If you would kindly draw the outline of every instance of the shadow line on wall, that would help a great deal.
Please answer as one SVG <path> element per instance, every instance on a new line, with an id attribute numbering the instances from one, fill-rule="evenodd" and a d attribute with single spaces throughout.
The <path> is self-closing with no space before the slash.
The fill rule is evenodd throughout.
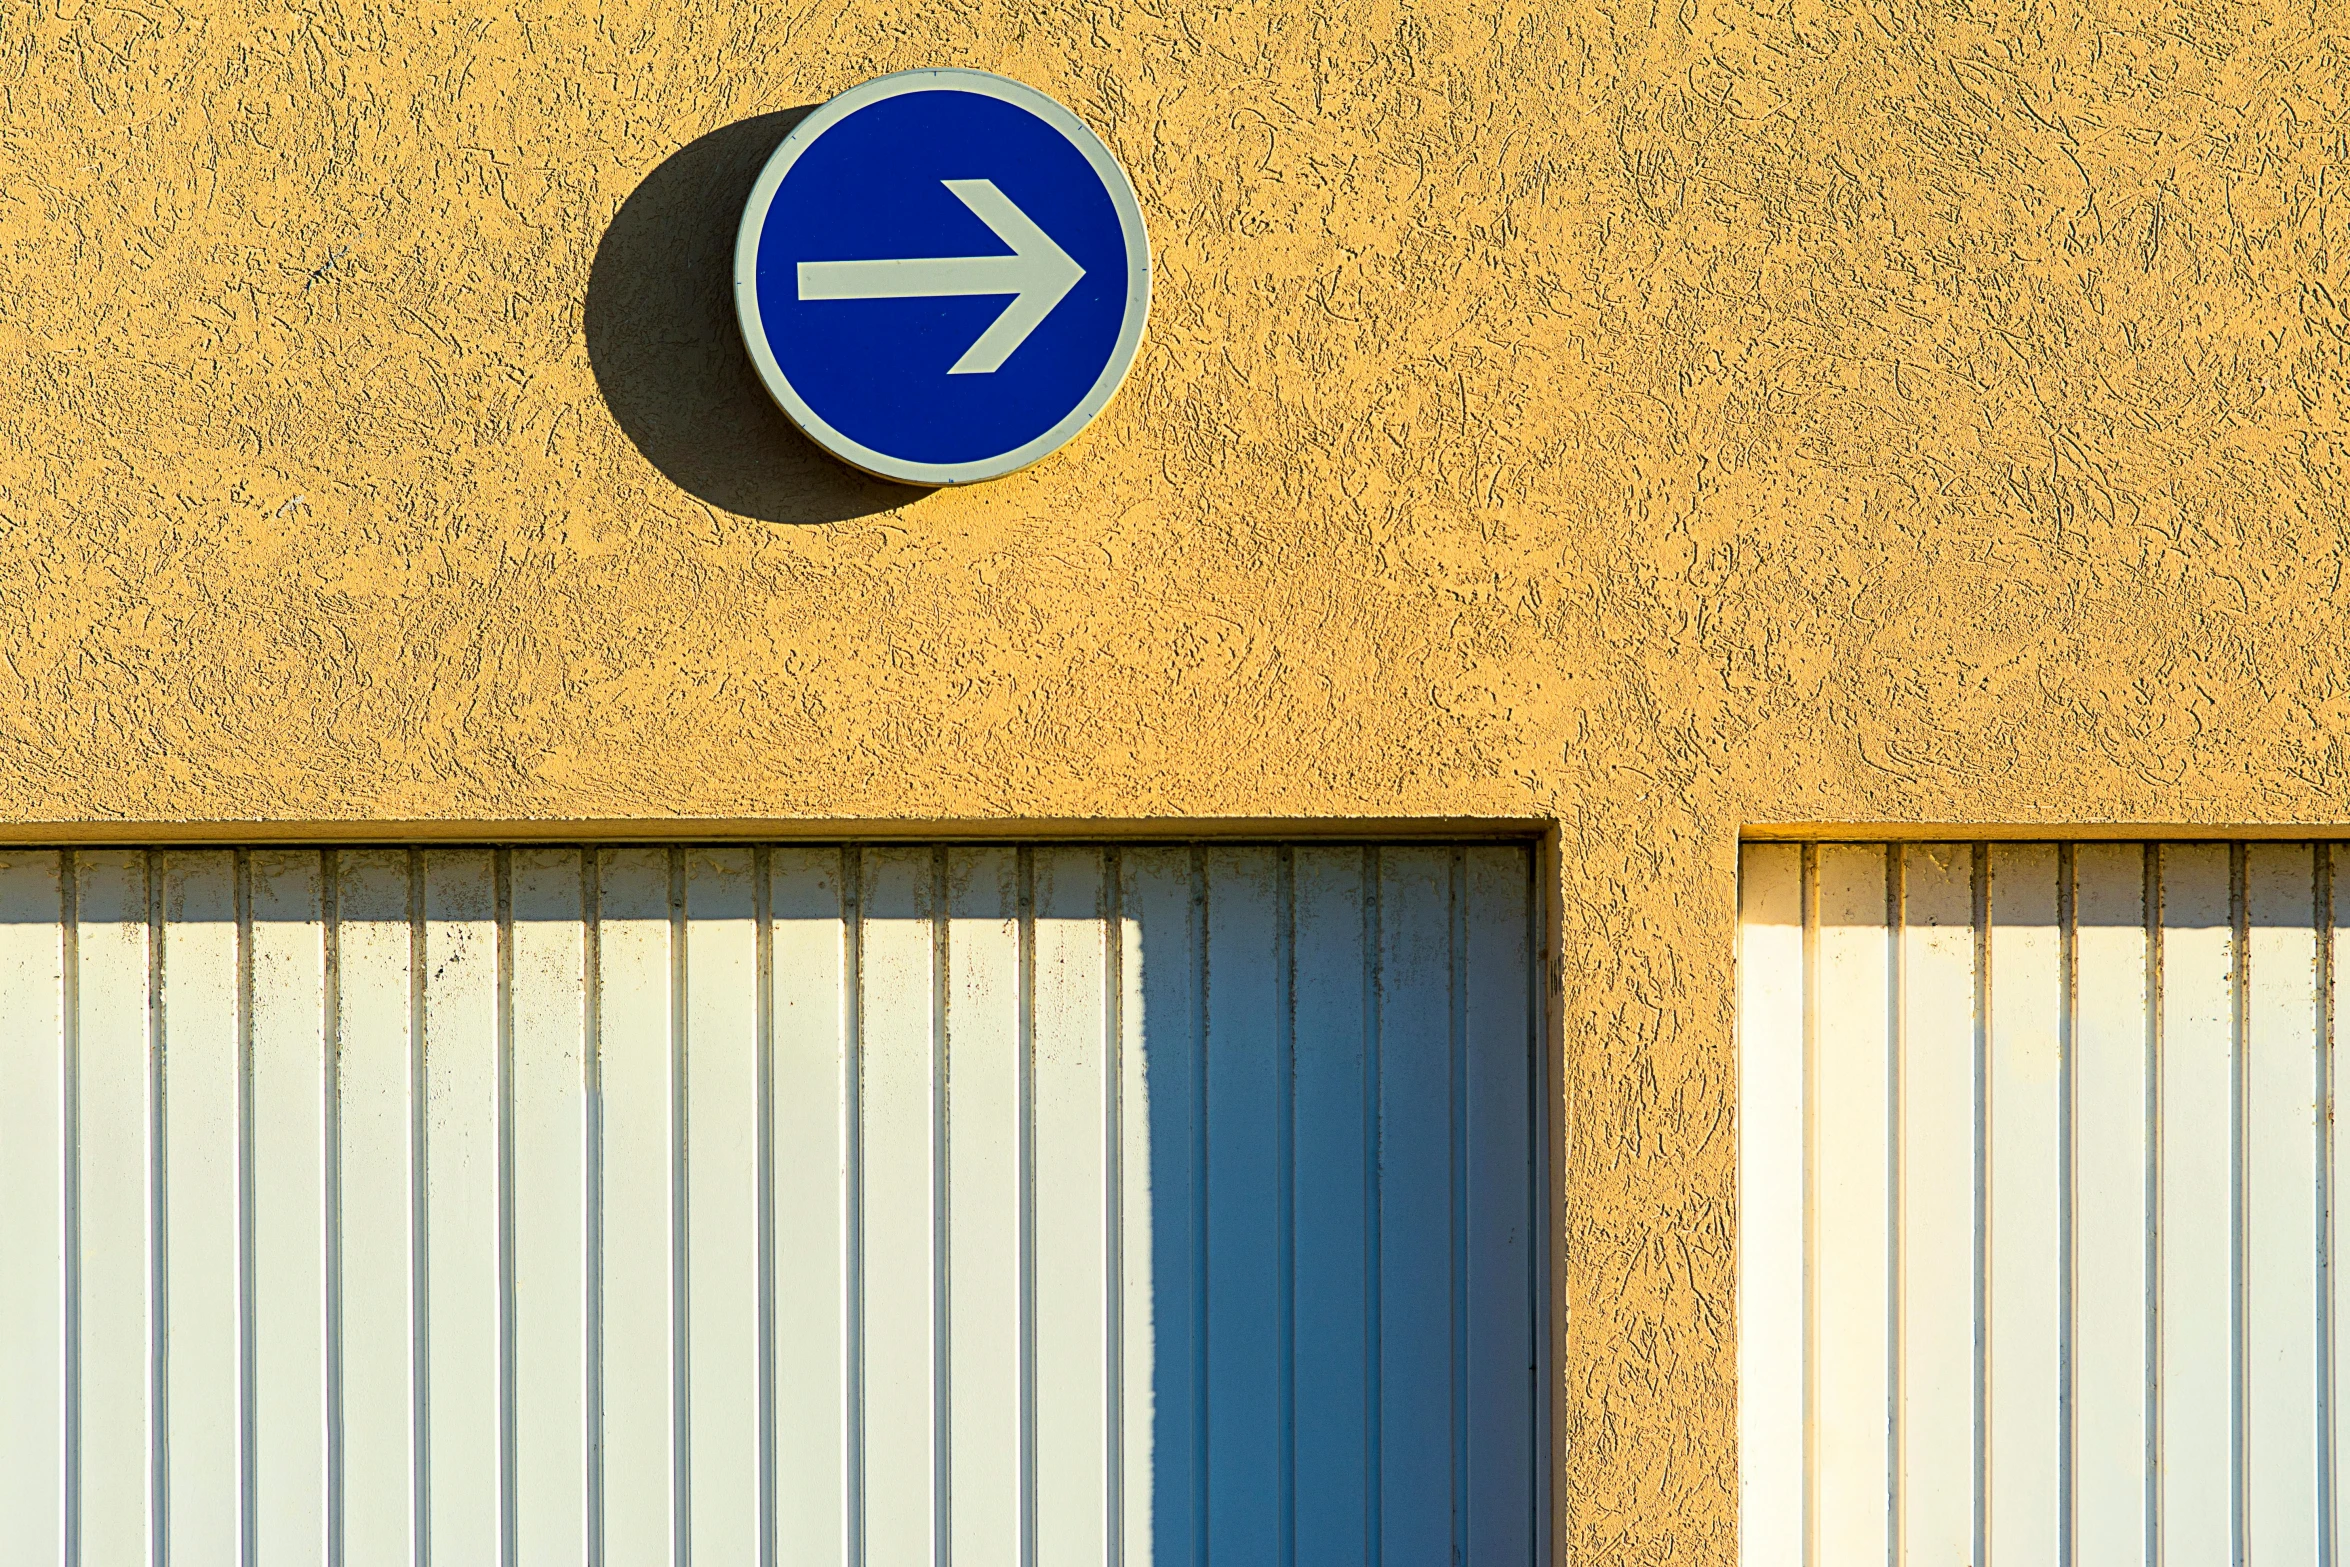
<path id="1" fill-rule="evenodd" d="M 745 353 L 732 299 L 734 244 L 743 208 L 757 174 L 780 142 L 817 105 L 803 105 L 729 124 L 685 144 L 651 171 L 621 206 L 596 247 L 584 307 L 584 334 L 598 390 L 628 439 L 670 482 L 711 506 L 769 523 L 809 525 L 845 521 L 903 507 L 928 492 L 870 477 L 830 458 L 799 432 L 765 392 Z"/>

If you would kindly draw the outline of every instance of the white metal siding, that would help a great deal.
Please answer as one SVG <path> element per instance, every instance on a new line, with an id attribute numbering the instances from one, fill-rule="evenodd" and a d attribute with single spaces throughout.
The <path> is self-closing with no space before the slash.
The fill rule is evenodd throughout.
<path id="1" fill-rule="evenodd" d="M 2350 847 L 2331 844 L 1750 844 L 1743 852 L 1740 983 L 1740 1323 L 1742 1559 L 1753 1567 L 2292 1564 L 2345 1560 L 2338 1342 L 2341 1151 L 2329 1110 L 2341 1018 L 2336 962 L 2350 913 Z"/>
<path id="2" fill-rule="evenodd" d="M 1515 846 L 891 846 L 0 851 L 0 1565 L 873 1563 L 878 1567 L 1092 1567 L 1104 1563 L 1528 1564 L 1543 1546 L 1542 1237 L 1529 854 Z"/>

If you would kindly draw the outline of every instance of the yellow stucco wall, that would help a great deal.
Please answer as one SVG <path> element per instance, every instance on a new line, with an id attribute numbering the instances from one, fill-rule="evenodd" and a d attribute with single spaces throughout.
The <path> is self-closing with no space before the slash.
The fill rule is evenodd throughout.
<path id="1" fill-rule="evenodd" d="M 226 823 L 918 820 L 1509 817 L 1558 825 L 1568 1168 L 1562 1544 L 1581 1562 L 1729 1562 L 1734 1530 L 1731 922 L 1737 833 L 1755 823 L 2340 823 L 2345 810 L 2345 358 L 2350 322 L 2350 37 L 2326 4 L 1550 4 L 1304 0 L 1222 7 L 1030 0 L 204 6 L 27 0 L 0 11 L 0 810 L 20 837 Z M 993 486 L 918 496 L 833 467 L 790 434 L 743 366 L 725 281 L 739 201 L 789 111 L 879 72 L 923 63 L 1001 70 L 1052 92 L 1097 127 L 1134 175 L 1159 260 L 1152 329 L 1127 390 L 1070 452 Z"/>

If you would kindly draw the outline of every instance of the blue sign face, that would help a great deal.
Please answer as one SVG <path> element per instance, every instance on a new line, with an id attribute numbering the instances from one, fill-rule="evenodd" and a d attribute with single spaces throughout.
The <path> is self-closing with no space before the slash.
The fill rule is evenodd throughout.
<path id="1" fill-rule="evenodd" d="M 1150 294 L 1147 242 L 1131 186 L 1102 143 L 1067 111 L 1029 88 L 982 72 L 933 70 L 882 77 L 834 98 L 787 136 L 754 186 L 737 243 L 736 296 L 748 348 L 771 394 L 809 437 L 857 467 L 907 483 L 961 483 L 999 476 L 1036 461 L 1080 431 L 1113 395 L 1138 349 Z"/>

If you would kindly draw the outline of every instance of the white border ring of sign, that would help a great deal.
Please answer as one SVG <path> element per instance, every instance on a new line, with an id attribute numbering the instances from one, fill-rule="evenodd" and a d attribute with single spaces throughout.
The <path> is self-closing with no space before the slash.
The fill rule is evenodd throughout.
<path id="1" fill-rule="evenodd" d="M 991 73 L 961 68 L 922 68 L 877 77 L 830 98 L 792 129 L 762 168 L 746 203 L 735 246 L 734 296 L 745 344 L 765 389 L 799 429 L 828 452 L 864 472 L 901 483 L 924 486 L 969 484 L 1004 476 L 1038 462 L 1083 431 L 1116 394 L 1137 355 L 1147 322 L 1151 283 L 1149 246 L 1139 203 L 1127 174 L 1097 135 L 1064 106 L 1031 86 Z M 797 159 L 831 125 L 872 103 L 911 92 L 956 90 L 998 99 L 1031 112 L 1061 133 L 1095 170 L 1118 213 L 1127 251 L 1127 302 L 1121 332 L 1100 375 L 1081 401 L 1051 429 L 1008 453 L 964 463 L 915 463 L 874 450 L 833 428 L 803 399 L 783 372 L 767 342 L 757 300 L 756 277 L 760 238 L 775 194 Z"/>

